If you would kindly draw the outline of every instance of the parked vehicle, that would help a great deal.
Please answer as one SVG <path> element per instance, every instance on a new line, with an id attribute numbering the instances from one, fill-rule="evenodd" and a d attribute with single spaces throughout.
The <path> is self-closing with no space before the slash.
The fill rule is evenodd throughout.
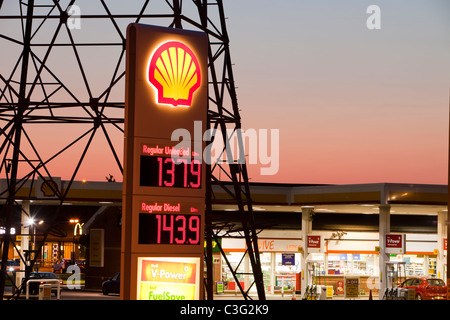
<path id="1" fill-rule="evenodd" d="M 74 264 L 72 260 L 70 259 L 62 259 L 57 262 L 58 263 L 53 264 L 53 271 L 54 273 L 58 272 L 62 273 L 66 273 L 69 266 Z"/>
<path id="2" fill-rule="evenodd" d="M 8 260 L 6 266 L 7 273 L 8 272 L 16 272 L 20 270 L 20 263 L 15 260 Z M 2 261 L 0 261 L 0 266 L 2 263 Z"/>
<path id="3" fill-rule="evenodd" d="M 80 268 L 80 272 L 83 273 L 85 272 L 86 266 L 86 260 L 82 259 L 84 260 L 77 260 L 74 264 Z"/>
<path id="4" fill-rule="evenodd" d="M 447 300 L 447 287 L 445 283 L 442 279 L 432 278 L 427 278 L 423 277 L 421 278 L 412 278 L 405 281 L 399 286 L 402 288 L 415 289 L 416 300 Z"/>
<path id="5" fill-rule="evenodd" d="M 32 280 L 38 279 L 42 281 L 38 282 L 30 282 L 29 286 L 30 292 L 31 295 L 35 295 L 39 294 L 39 286 L 42 284 L 47 284 L 45 283 L 51 284 L 51 291 L 56 297 L 57 293 L 58 284 L 56 281 L 52 281 L 54 280 L 59 280 L 59 283 L 60 287 L 63 283 L 63 282 L 55 273 L 49 272 L 32 272 L 31 271 L 29 280 L 34 279 Z"/>
<path id="6" fill-rule="evenodd" d="M 104 295 L 108 295 L 110 293 L 115 293 L 119 294 L 120 292 L 120 273 L 121 272 L 117 273 L 112 277 L 108 280 L 104 281 L 102 284 L 102 291 Z"/>

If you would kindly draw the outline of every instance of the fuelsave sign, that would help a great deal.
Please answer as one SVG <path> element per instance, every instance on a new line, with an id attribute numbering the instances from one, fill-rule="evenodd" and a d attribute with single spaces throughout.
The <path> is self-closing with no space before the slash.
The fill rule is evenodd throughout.
<path id="1" fill-rule="evenodd" d="M 140 258 L 138 276 L 139 280 L 138 293 L 138 299 L 143 300 L 190 300 L 199 299 L 196 295 L 196 286 L 199 276 L 199 260 L 190 258 Z"/>

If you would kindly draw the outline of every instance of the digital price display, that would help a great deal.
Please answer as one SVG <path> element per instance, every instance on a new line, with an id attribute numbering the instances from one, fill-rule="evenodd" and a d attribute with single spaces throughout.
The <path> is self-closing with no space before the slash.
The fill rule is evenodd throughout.
<path id="1" fill-rule="evenodd" d="M 140 155 L 140 186 L 157 187 L 191 188 L 197 189 L 201 187 L 202 175 L 201 177 L 202 168 L 201 161 L 194 159 L 190 160 L 183 158 L 177 158 L 158 156 L 154 156 Z"/>
<path id="2" fill-rule="evenodd" d="M 198 245 L 200 242 L 200 215 L 170 214 L 155 214 L 141 213 L 139 216 L 139 244 L 163 244 Z"/>
<path id="3" fill-rule="evenodd" d="M 138 244 L 163 244 L 186 245 L 199 245 L 201 240 L 201 217 L 197 205 L 181 203 L 157 202 L 148 203 L 142 201 L 139 216 L 139 225 Z"/>

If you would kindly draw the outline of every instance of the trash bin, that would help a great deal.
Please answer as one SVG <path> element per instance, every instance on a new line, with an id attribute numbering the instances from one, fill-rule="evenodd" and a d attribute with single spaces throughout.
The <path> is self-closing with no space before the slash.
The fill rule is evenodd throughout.
<path id="1" fill-rule="evenodd" d="M 408 289 L 408 299 L 406 300 L 415 300 L 415 290 L 414 288 L 412 289 Z"/>
<path id="2" fill-rule="evenodd" d="M 408 300 L 408 296 L 409 290 L 406 288 L 398 288 L 398 299 L 401 300 Z"/>
<path id="3" fill-rule="evenodd" d="M 332 299 L 333 297 L 333 286 L 326 286 L 326 298 L 328 299 Z"/>
<path id="4" fill-rule="evenodd" d="M 41 284 L 39 287 L 39 300 L 50 300 L 51 298 L 51 292 L 52 286 L 49 284 Z"/>
<path id="5" fill-rule="evenodd" d="M 318 300 L 326 300 L 327 298 L 327 287 L 325 286 L 320 286 L 319 296 Z"/>

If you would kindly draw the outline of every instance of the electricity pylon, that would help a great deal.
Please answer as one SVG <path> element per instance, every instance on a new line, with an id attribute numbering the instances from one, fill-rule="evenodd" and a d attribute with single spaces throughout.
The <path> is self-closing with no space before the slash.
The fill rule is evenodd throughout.
<path id="1" fill-rule="evenodd" d="M 238 106 L 223 4 L 221 0 L 194 0 L 186 3 L 180 0 L 153 2 L 146 0 L 127 3 L 126 7 L 118 1 L 46 0 L 10 1 L 6 3 L 0 0 L 0 40 L 3 52 L 0 67 L 0 176 L 7 183 L 0 186 L 0 199 L 3 203 L 0 219 L 5 231 L 1 237 L 2 259 L 0 282 L 0 299 L 3 298 L 6 276 L 6 266 L 10 246 L 18 251 L 23 262 L 27 262 L 24 275 L 26 281 L 48 235 L 55 232 L 55 224 L 73 182 L 88 173 L 84 164 L 97 165 L 97 170 L 103 170 L 105 163 L 112 166 L 116 176 L 123 173 L 121 152 L 124 120 L 125 42 L 126 26 L 133 22 L 204 31 L 209 37 L 209 90 L 208 127 L 221 132 L 212 139 L 222 139 L 228 163 L 214 162 L 207 169 L 206 234 L 207 247 L 205 251 L 207 270 L 206 287 L 207 299 L 213 298 L 212 242 L 222 236 L 225 227 L 229 236 L 235 232 L 244 237 L 258 298 L 265 299 L 264 288 L 246 164 L 235 160 L 227 148 L 231 139 L 236 139 L 242 149 L 241 122 Z M 55 195 L 58 207 L 48 218 L 48 226 L 40 231 L 35 249 L 24 254 L 20 253 L 10 230 L 17 212 L 32 217 L 30 210 L 21 204 L 21 200 L 40 200 L 31 194 L 24 194 L 24 190 L 38 178 L 45 180 Z M 216 201 L 213 185 L 218 186 L 228 194 L 232 203 L 237 205 L 241 224 L 238 228 L 212 220 L 212 207 Z M 250 298 L 249 291 L 241 287 L 237 278 L 238 272 L 223 255 L 245 299 Z M 68 181 L 64 188 L 59 188 L 54 178 L 66 174 Z M 17 295 L 24 289 L 20 283 L 16 289 Z"/>

